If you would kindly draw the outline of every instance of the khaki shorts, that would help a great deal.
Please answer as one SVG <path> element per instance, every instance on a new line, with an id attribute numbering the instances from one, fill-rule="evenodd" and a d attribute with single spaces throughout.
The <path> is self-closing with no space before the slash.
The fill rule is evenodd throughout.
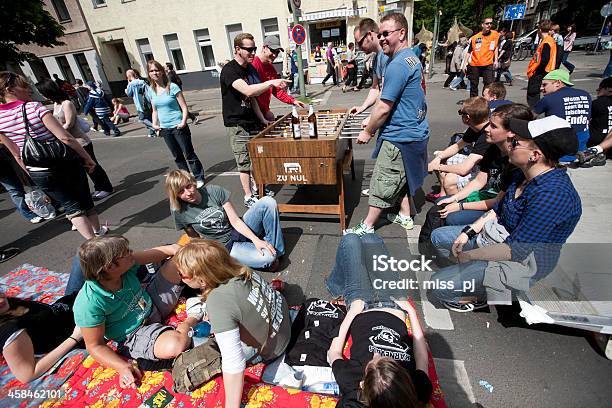
<path id="1" fill-rule="evenodd" d="M 379 208 L 389 208 L 395 206 L 407 191 L 407 180 L 400 150 L 391 143 L 387 141 L 383 141 L 381 148 L 376 161 L 370 184 L 370 188 L 368 205 Z"/>
<path id="2" fill-rule="evenodd" d="M 233 127 L 228 127 L 227 132 L 229 136 L 231 148 L 237 165 L 238 171 L 244 172 L 245 171 L 251 171 L 251 160 L 248 151 L 247 144 L 251 139 L 252 137 L 247 130 L 240 126 L 235 126 Z"/>

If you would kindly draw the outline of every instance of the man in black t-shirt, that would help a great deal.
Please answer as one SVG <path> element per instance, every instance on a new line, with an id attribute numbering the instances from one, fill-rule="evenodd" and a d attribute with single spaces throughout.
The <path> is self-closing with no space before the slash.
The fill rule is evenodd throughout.
<path id="1" fill-rule="evenodd" d="M 252 136 L 259 131 L 258 121 L 252 103 L 257 103 L 253 98 L 263 93 L 271 87 L 286 87 L 287 81 L 283 79 L 275 79 L 261 83 L 254 73 L 255 69 L 250 64 L 255 56 L 257 48 L 252 35 L 248 33 L 240 33 L 234 39 L 234 59 L 223 66 L 220 76 L 220 81 L 222 97 L 222 108 L 224 124 L 230 139 L 230 145 L 236 161 L 244 194 L 244 203 L 247 208 L 251 207 L 257 200 L 251 189 L 250 177 L 251 163 L 247 147 L 248 142 Z"/>
<path id="2" fill-rule="evenodd" d="M 462 139 L 443 150 L 428 164 L 428 172 L 438 171 L 440 175 L 441 191 L 439 196 L 427 196 L 434 200 L 442 196 L 455 194 L 468 184 L 478 171 L 478 164 L 489 146 L 486 140 L 485 130 L 489 123 L 489 112 L 487 100 L 482 97 L 473 97 L 466 100 L 458 112 L 464 124 L 470 127 L 465 131 Z M 471 146 L 471 153 L 466 156 L 459 153 L 465 146 Z M 441 163 L 446 160 L 446 164 Z"/>
<path id="3" fill-rule="evenodd" d="M 597 90 L 597 96 L 599 97 L 592 102 L 590 129 L 590 137 L 588 143 L 589 148 L 602 142 L 605 137 L 612 128 L 612 76 L 601 81 Z"/>

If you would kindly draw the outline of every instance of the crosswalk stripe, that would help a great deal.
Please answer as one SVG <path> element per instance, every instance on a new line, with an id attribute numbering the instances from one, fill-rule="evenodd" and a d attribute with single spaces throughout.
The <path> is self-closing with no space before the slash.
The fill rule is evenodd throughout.
<path id="1" fill-rule="evenodd" d="M 438 358 L 434 358 L 437 373 L 441 388 L 442 388 L 447 406 L 455 408 L 471 408 L 476 401 L 466 369 L 463 360 L 446 359 Z"/>

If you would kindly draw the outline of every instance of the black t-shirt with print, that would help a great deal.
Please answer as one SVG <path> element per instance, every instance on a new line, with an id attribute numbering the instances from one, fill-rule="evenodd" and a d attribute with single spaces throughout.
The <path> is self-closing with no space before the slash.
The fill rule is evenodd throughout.
<path id="1" fill-rule="evenodd" d="M 590 128 L 590 137 L 589 144 L 592 145 L 600 143 L 605 137 L 610 130 L 612 130 L 612 97 L 608 96 L 597 97 L 592 103 L 592 106 Z"/>
<path id="2" fill-rule="evenodd" d="M 433 387 L 426 373 L 416 369 L 415 365 L 412 339 L 408 332 L 405 322 L 390 313 L 379 311 L 373 311 L 357 315 L 351 325 L 350 332 L 352 339 L 352 343 L 350 351 L 351 360 L 336 360 L 332 365 L 333 372 L 340 389 L 341 394 L 347 394 L 359 389 L 359 383 L 363 379 L 365 367 L 375 353 L 379 353 L 382 357 L 391 357 L 407 370 L 413 380 L 419 400 L 425 402 L 429 401 Z"/>
<path id="3" fill-rule="evenodd" d="M 489 148 L 490 144 L 486 142 L 486 136 L 485 131 L 488 124 L 479 131 L 475 131 L 471 128 L 469 128 L 465 131 L 462 139 L 465 142 L 474 146 L 471 150 L 471 154 L 475 154 L 483 156 L 487 149 Z"/>
<path id="4" fill-rule="evenodd" d="M 19 330 L 24 329 L 31 339 L 35 354 L 44 354 L 49 352 L 55 348 L 71 335 L 75 326 L 72 308 L 76 294 L 72 294 L 62 298 L 50 305 L 39 302 L 14 298 L 8 298 L 8 301 L 12 308 L 23 307 L 29 309 L 26 313 L 0 325 L 0 352 L 11 335 Z"/>
<path id="5" fill-rule="evenodd" d="M 232 86 L 235 80 L 242 79 L 249 84 L 249 71 L 247 67 L 243 67 L 236 62 L 236 60 L 232 60 L 221 69 L 220 80 L 222 99 L 222 107 L 224 123 L 225 127 L 241 126 L 248 130 L 255 130 L 257 127 L 257 119 L 251 104 L 250 98 L 244 95 Z"/>
<path id="6" fill-rule="evenodd" d="M 488 174 L 487 188 L 497 191 L 505 191 L 508 187 L 512 180 L 512 171 L 516 168 L 511 164 L 510 164 L 507 156 L 503 156 L 501 150 L 495 145 L 489 145 L 489 148 L 488 148 L 479 164 L 480 171 L 484 172 Z"/>

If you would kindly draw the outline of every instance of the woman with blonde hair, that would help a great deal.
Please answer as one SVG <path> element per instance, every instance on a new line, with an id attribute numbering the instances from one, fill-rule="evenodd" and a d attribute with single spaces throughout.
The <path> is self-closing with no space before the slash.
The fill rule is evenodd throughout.
<path id="1" fill-rule="evenodd" d="M 174 260 L 182 280 L 186 285 L 202 291 L 202 298 L 206 303 L 206 311 L 221 354 L 226 407 L 239 407 L 244 383 L 244 372 L 246 365 L 275 359 L 283 354 L 290 340 L 291 334 L 291 325 L 287 303 L 283 296 L 272 288 L 260 275 L 234 260 L 223 245 L 214 240 L 194 239 L 176 252 Z"/>
<path id="2" fill-rule="evenodd" d="M 192 172 L 197 181 L 197 187 L 203 186 L 205 181 L 203 166 L 193 148 L 190 131 L 187 125 L 188 109 L 184 96 L 178 85 L 171 82 L 168 78 L 164 68 L 160 63 L 154 60 L 150 60 L 147 65 L 149 83 L 148 96 L 152 106 L 152 118 L 153 128 L 159 131 L 159 135 L 163 137 L 179 169 Z"/>
<path id="3" fill-rule="evenodd" d="M 170 202 L 171 209 L 177 229 L 183 229 L 189 237 L 196 238 L 202 237 L 220 242 L 238 262 L 252 268 L 274 270 L 279 266 L 278 258 L 284 254 L 284 243 L 276 201 L 270 197 L 264 197 L 245 213 L 241 220 L 230 200 L 230 191 L 216 185 L 198 187 L 194 176 L 183 170 L 173 170 L 167 175 L 165 186 Z"/>

